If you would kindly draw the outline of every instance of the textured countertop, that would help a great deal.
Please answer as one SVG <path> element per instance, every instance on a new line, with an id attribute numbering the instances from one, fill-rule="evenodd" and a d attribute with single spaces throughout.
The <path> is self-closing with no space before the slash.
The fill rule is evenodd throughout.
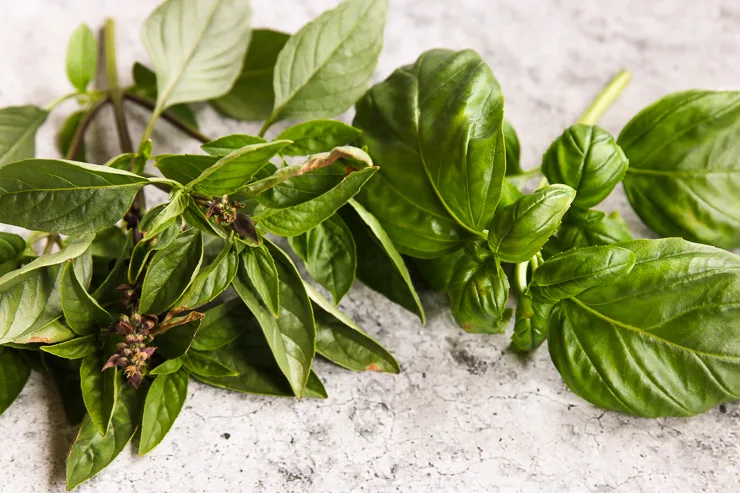
<path id="1" fill-rule="evenodd" d="M 422 294 L 430 319 L 424 328 L 413 316 L 361 286 L 356 286 L 341 306 L 394 353 L 402 366 L 401 375 L 354 374 L 319 361 L 317 368 L 331 397 L 324 401 L 268 398 L 240 395 L 192 382 L 185 407 L 164 443 L 143 459 L 127 448 L 109 468 L 76 491 L 293 492 L 541 492 L 740 491 L 740 408 L 729 404 L 692 419 L 643 420 L 597 409 L 567 391 L 544 348 L 527 360 L 507 353 L 508 337 L 468 335 L 454 325 L 444 296 Z M 594 2 L 556 0 L 392 0 L 385 42 L 376 77 L 379 81 L 399 65 L 412 62 L 424 50 L 435 47 L 477 49 L 493 69 L 506 94 L 506 114 L 520 133 L 525 168 L 535 166 L 551 141 L 580 114 L 604 83 L 622 67 L 634 71 L 633 83 L 600 123 L 615 133 L 641 108 L 668 92 L 690 88 L 737 89 L 740 83 L 740 4 L 732 0 L 617 0 Z M 124 83 L 131 79 L 128 70 L 134 60 L 148 60 L 139 41 L 139 27 L 155 2 L 140 0 L 29 0 L 6 3 L 0 18 L 0 105 L 44 104 L 69 91 L 63 66 L 68 35 L 82 21 L 97 29 L 107 16 L 117 19 L 119 62 Z M 55 391 L 36 374 L 16 401 L 0 419 L 0 492 L 62 491 L 65 455 L 76 431 L 65 423 Z M 254 0 L 255 25 L 294 31 L 337 0 Z M 214 136 L 237 132 L 256 133 L 258 126 L 223 120 L 209 107 L 198 105 L 202 131 Z M 194 152 L 198 147 L 162 123 L 155 134 L 155 152 Z M 99 163 L 118 149 L 109 114 L 91 134 Z M 56 156 L 52 136 L 72 104 L 56 111 L 38 135 L 38 156 Z M 618 189 L 605 205 L 620 210 L 638 237 L 648 235 Z M 132 132 L 138 136 L 145 115 L 132 111 Z"/>

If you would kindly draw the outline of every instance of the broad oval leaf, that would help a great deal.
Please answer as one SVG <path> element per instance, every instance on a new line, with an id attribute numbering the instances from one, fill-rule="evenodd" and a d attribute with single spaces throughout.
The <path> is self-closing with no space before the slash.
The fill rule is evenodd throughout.
<path id="1" fill-rule="evenodd" d="M 61 400 L 68 423 L 75 426 L 81 423 L 86 413 L 80 387 L 79 372 L 79 362 L 72 360 L 66 360 L 46 354 L 39 354 L 43 369 L 50 375 L 53 380 Z"/>
<path id="2" fill-rule="evenodd" d="M 361 205 L 353 199 L 340 210 L 340 214 L 352 233 L 357 252 L 356 276 L 362 283 L 418 316 L 423 325 L 425 321 L 425 313 L 404 261 L 378 220 Z"/>
<path id="3" fill-rule="evenodd" d="M 274 82 L 275 104 L 267 124 L 283 119 L 300 119 L 333 117 L 346 111 L 365 91 L 372 78 L 382 46 L 388 0 L 346 0 L 337 7 L 324 13 L 307 24 L 289 39 L 278 55 L 274 70 Z"/>
<path id="4" fill-rule="evenodd" d="M 304 261 L 306 268 L 313 279 L 330 292 L 334 300 L 335 306 L 347 293 L 353 284 L 357 267 L 357 256 L 354 238 L 348 227 L 337 213 L 311 230 L 299 236 L 289 238 L 289 243 L 296 254 Z M 375 264 L 371 268 L 378 268 Z"/>
<path id="5" fill-rule="evenodd" d="M 332 150 L 333 148 L 355 144 L 361 134 L 360 130 L 337 120 L 320 120 L 306 121 L 290 127 L 281 132 L 275 139 L 289 140 L 293 143 L 282 150 L 282 154 L 288 156 L 306 156 Z"/>
<path id="6" fill-rule="evenodd" d="M 574 392 L 598 406 L 646 417 L 696 415 L 724 401 L 737 400 L 740 394 L 740 258 L 728 252 L 674 238 L 661 240 L 641 240 L 618 244 L 636 254 L 636 264 L 630 273 L 611 284 L 586 290 L 577 296 L 557 303 L 550 314 L 548 341 L 551 357 L 566 383 Z"/>
<path id="7" fill-rule="evenodd" d="M 534 273 L 531 284 L 529 289 L 535 299 L 540 299 L 552 303 L 575 296 L 592 287 L 601 286 L 607 286 L 630 273 L 636 262 L 636 255 L 629 249 L 610 245 L 608 246 L 595 246 L 570 250 L 552 257 L 539 266 Z"/>
<path id="8" fill-rule="evenodd" d="M 225 94 L 230 90 L 240 72 L 250 36 L 251 11 L 248 0 L 167 0 L 154 11 L 145 21 L 142 30 L 142 42 L 153 64 L 157 82 L 157 106 L 161 109 L 176 104 L 211 99 Z"/>
<path id="9" fill-rule="evenodd" d="M 353 125 L 363 131 L 362 142 L 382 169 L 357 197 L 379 220 L 401 252 L 418 258 L 434 258 L 458 249 L 467 238 L 478 235 L 487 228 L 500 197 L 505 173 L 505 149 L 503 133 L 503 98 L 498 83 L 484 61 L 473 51 L 432 50 L 422 54 L 415 64 L 399 68 L 385 81 L 376 85 L 359 101 Z"/>
<path id="10" fill-rule="evenodd" d="M 141 313 L 152 313 L 159 314 L 164 312 L 174 304 L 186 290 L 198 273 L 203 258 L 203 246 L 202 235 L 198 229 L 192 229 L 179 234 L 167 247 L 160 250 L 154 255 L 145 275 L 141 290 L 140 309 Z"/>
<path id="11" fill-rule="evenodd" d="M 567 212 L 576 194 L 572 187 L 558 184 L 545 187 L 522 197 L 514 203 L 496 212 L 490 226 L 488 237 L 488 244 L 494 255 L 501 261 L 514 263 L 525 262 L 541 250 L 550 237 L 555 233 L 560 225 L 563 215 Z"/>
<path id="12" fill-rule="evenodd" d="M 67 235 L 77 235 L 96 232 L 112 225 L 119 221 L 130 207 L 138 191 L 147 183 L 147 179 L 121 170 L 65 160 L 29 159 L 8 164 L 0 168 L 0 222 L 39 231 L 56 232 Z"/>
<path id="13" fill-rule="evenodd" d="M 254 29 L 240 74 L 230 91 L 225 95 L 210 102 L 221 113 L 234 119 L 252 121 L 266 120 L 271 114 L 274 104 L 273 74 L 278 55 L 289 38 L 290 34 L 264 29 Z"/>
<path id="14" fill-rule="evenodd" d="M 0 346 L 0 416 L 11 405 L 23 389 L 32 369 L 21 355 L 18 350 L 7 347 Z"/>
<path id="15" fill-rule="evenodd" d="M 511 310 L 506 308 L 509 291 L 509 285 L 508 280 L 498 261 L 492 257 L 484 259 L 479 259 L 469 254 L 465 254 L 457 262 L 451 279 L 447 289 L 452 305 L 452 313 L 457 323 L 466 331 L 472 333 L 502 333 L 511 316 Z"/>
<path id="16" fill-rule="evenodd" d="M 737 142 L 740 137 L 740 92 L 687 91 L 672 94 L 647 107 L 631 120 L 619 135 L 618 142 L 631 164 L 624 179 L 624 188 L 630 203 L 642 220 L 650 229 L 663 236 L 681 236 L 687 239 L 728 249 L 740 247 L 740 203 L 737 192 L 740 187 L 740 162 L 737 158 Z"/>
<path id="17" fill-rule="evenodd" d="M 202 145 L 201 149 L 211 156 L 220 158 L 226 156 L 235 150 L 243 148 L 247 146 L 266 143 L 267 141 L 263 138 L 246 134 L 232 134 L 213 140 Z"/>
<path id="18" fill-rule="evenodd" d="M 35 139 L 37 130 L 44 122 L 48 115 L 47 111 L 35 106 L 27 105 L 25 106 L 8 107 L 0 109 L 0 126 L 3 130 L 0 134 L 0 167 L 13 162 L 35 157 Z"/>
<path id="19" fill-rule="evenodd" d="M 213 300 L 228 288 L 237 272 L 239 264 L 239 257 L 231 243 L 225 242 L 220 253 L 205 269 L 201 269 L 197 276 L 185 292 L 174 305 L 176 311 L 183 311 L 189 309 L 194 309 L 206 304 Z"/>
<path id="20" fill-rule="evenodd" d="M 313 308 L 316 321 L 316 340 L 317 352 L 334 363 L 348 369 L 355 371 L 375 371 L 393 373 L 398 373 L 400 369 L 398 363 L 392 355 L 344 314 L 333 306 L 317 291 L 306 283 L 306 290 L 314 304 Z"/>
<path id="21" fill-rule="evenodd" d="M 97 349 L 96 340 L 96 335 L 92 334 L 89 335 L 75 338 L 58 344 L 46 346 L 41 346 L 41 350 L 64 359 L 81 359 L 92 353 Z"/>
<path id="22" fill-rule="evenodd" d="M 189 377 L 187 372 L 180 370 L 173 373 L 160 375 L 155 378 L 149 387 L 143 407 L 141 426 L 141 437 L 138 452 L 141 457 L 152 450 L 162 441 L 173 425 L 185 402 L 187 395 Z"/>
<path id="23" fill-rule="evenodd" d="M 311 305 L 302 281 L 291 260 L 286 254 L 266 240 L 265 242 L 275 262 L 279 281 L 280 307 L 277 319 L 273 314 L 257 296 L 253 288 L 240 280 L 240 274 L 234 280 L 234 288 L 258 321 L 277 364 L 283 374 L 287 378 L 291 388 L 296 396 L 302 396 L 309 377 L 311 365 L 315 351 L 315 327 Z M 226 367 L 234 368 L 227 363 Z"/>
<path id="24" fill-rule="evenodd" d="M 95 75 L 97 70 L 98 49 L 94 34 L 87 25 L 81 24 L 73 33 L 69 41 L 66 59 L 66 69 L 68 78 L 74 87 L 81 92 L 86 92 L 88 85 Z"/>
<path id="25" fill-rule="evenodd" d="M 93 477 L 113 461 L 128 443 L 135 433 L 140 420 L 141 408 L 140 398 L 136 389 L 131 386 L 123 386 L 120 390 L 108 433 L 102 437 L 88 415 L 84 418 L 78 434 L 71 448 L 67 461 L 66 477 L 67 489 L 71 490 L 81 483 Z"/>
<path id="26" fill-rule="evenodd" d="M 256 223 L 269 232 L 281 236 L 295 236 L 305 233 L 330 217 L 341 207 L 356 195 L 378 169 L 377 167 L 373 166 L 364 169 L 352 172 L 333 188 L 327 192 L 309 201 L 293 206 L 280 209 L 274 209 L 259 205 L 253 216 Z"/>
<path id="27" fill-rule="evenodd" d="M 574 207 L 589 208 L 598 204 L 607 197 L 624 176 L 629 164 L 622 150 L 610 133 L 597 126 L 577 124 L 570 127 L 557 139 L 551 145 L 543 157 L 542 171 L 549 182 L 566 184 L 576 190 L 576 197 L 573 202 Z"/>
<path id="28" fill-rule="evenodd" d="M 106 435 L 109 428 L 121 385 L 121 378 L 116 369 L 101 370 L 105 362 L 99 353 L 92 353 L 83 358 L 79 369 L 81 391 L 84 403 L 88 413 L 88 417 L 97 429 L 100 435 Z"/>
<path id="29" fill-rule="evenodd" d="M 617 211 L 607 214 L 601 211 L 593 210 L 582 211 L 575 209 L 570 209 L 563 219 L 563 223 L 557 233 L 545 247 L 545 251 L 551 254 L 562 252 L 575 248 L 582 248 L 590 246 L 606 245 L 625 241 L 629 241 L 633 239 L 630 229 Z"/>
<path id="30" fill-rule="evenodd" d="M 91 333 L 102 328 L 107 327 L 113 322 L 113 317 L 104 309 L 98 303 L 86 290 L 77 277 L 73 261 L 67 261 L 62 274 L 61 289 L 61 302 L 66 324 L 76 333 L 82 335 Z"/>

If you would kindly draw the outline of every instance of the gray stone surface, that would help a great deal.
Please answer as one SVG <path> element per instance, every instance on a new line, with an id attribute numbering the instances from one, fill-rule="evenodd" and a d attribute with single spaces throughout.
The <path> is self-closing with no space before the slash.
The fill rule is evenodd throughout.
<path id="1" fill-rule="evenodd" d="M 423 328 L 414 317 L 359 285 L 342 304 L 350 315 L 394 352 L 403 367 L 401 375 L 353 374 L 320 362 L 316 366 L 331 396 L 325 401 L 297 401 L 245 396 L 192 383 L 185 408 L 167 439 L 146 458 L 138 458 L 128 448 L 106 471 L 77 491 L 342 492 L 510 492 L 551 491 L 574 492 L 740 491 L 738 429 L 740 410 L 734 404 L 693 419 L 642 420 L 596 409 L 568 392 L 543 349 L 527 361 L 506 353 L 507 337 L 467 335 L 455 327 L 443 296 L 424 294 L 430 322 Z M 477 49 L 491 65 L 507 95 L 507 115 L 519 129 L 526 166 L 535 166 L 551 140 L 576 118 L 611 75 L 624 66 L 635 72 L 634 82 L 601 123 L 615 133 L 642 107 L 670 91 L 692 88 L 736 88 L 740 77 L 740 6 L 736 0 L 633 0 L 589 2 L 564 0 L 393 0 L 377 78 L 384 78 L 398 65 L 412 62 L 422 50 L 438 46 Z M 134 60 L 146 60 L 137 33 L 153 2 L 142 0 L 5 0 L 0 18 L 0 105 L 45 104 L 68 91 L 63 62 L 67 37 L 80 21 L 99 27 L 107 15 L 118 20 L 119 67 L 129 67 Z M 65 453 L 75 432 L 64 421 L 59 401 L 49 385 L 34 375 L 19 399 L 0 419 L 0 492 L 62 491 Z M 256 25 L 293 31 L 337 0 L 253 0 Z M 257 126 L 221 120 L 209 107 L 198 106 L 202 129 L 210 135 L 257 131 Z M 162 123 L 155 135 L 156 152 L 195 151 L 198 147 Z M 72 105 L 65 105 L 50 118 L 38 137 L 38 155 L 55 156 L 51 137 Z M 99 162 L 117 147 L 110 120 L 91 133 Z M 620 209 L 639 237 L 647 235 L 619 189 L 606 206 Z M 138 135 L 144 116 L 135 112 L 132 128 Z"/>

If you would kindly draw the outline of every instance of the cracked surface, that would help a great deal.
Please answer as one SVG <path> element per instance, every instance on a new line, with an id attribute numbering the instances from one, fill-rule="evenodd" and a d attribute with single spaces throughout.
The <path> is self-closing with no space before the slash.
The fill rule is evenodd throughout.
<path id="1" fill-rule="evenodd" d="M 342 304 L 347 313 L 395 354 L 403 369 L 399 376 L 350 373 L 320 361 L 316 368 L 331 395 L 327 401 L 275 399 L 242 395 L 191 383 L 187 403 L 167 439 L 143 460 L 127 449 L 99 476 L 76 491 L 149 490 L 153 484 L 160 491 L 345 492 L 521 492 L 558 491 L 576 492 L 740 491 L 738 430 L 740 408 L 732 403 L 692 419 L 641 420 L 597 409 L 568 392 L 543 349 L 527 360 L 507 352 L 508 337 L 469 335 L 455 327 L 444 296 L 422 293 L 430 322 L 422 328 L 415 317 L 359 285 Z M 384 78 L 398 65 L 412 62 L 420 52 L 431 47 L 474 48 L 490 63 L 506 94 L 507 115 L 519 131 L 525 168 L 535 166 L 551 141 L 576 119 L 602 85 L 623 66 L 636 75 L 623 97 L 602 120 L 602 126 L 615 133 L 641 108 L 668 92 L 691 88 L 730 89 L 740 81 L 740 36 L 740 5 L 730 0 L 668 0 L 581 3 L 573 0 L 455 0 L 453 9 L 443 0 L 391 0 L 390 21 L 376 79 Z M 45 104 L 71 89 L 63 73 L 67 37 L 81 20 L 99 28 L 107 15 L 117 19 L 120 68 L 146 58 L 137 32 L 152 3 L 145 0 L 41 0 L 16 3 L 0 17 L 0 44 L 7 47 L 0 59 L 0 105 Z M 35 375 L 14 405 L 0 419 L 0 491 L 62 491 L 65 455 L 76 431 L 65 424 L 58 398 L 48 384 Z M 255 24 L 293 31 L 336 0 L 255 0 Z M 93 161 L 104 162 L 117 146 L 111 114 L 106 110 L 88 138 Z M 256 133 L 260 126 L 224 120 L 206 105 L 197 105 L 202 130 L 213 137 L 239 132 Z M 197 151 L 198 147 L 161 122 L 154 136 L 156 153 Z M 53 131 L 73 109 L 69 103 L 53 114 L 39 133 L 37 155 L 54 158 Z M 620 210 L 637 236 L 650 236 L 630 209 L 620 187 L 603 207 Z M 130 126 L 135 139 L 141 132 L 146 116 L 132 107 Z M 127 70 L 120 73 L 124 83 L 131 81 Z"/>

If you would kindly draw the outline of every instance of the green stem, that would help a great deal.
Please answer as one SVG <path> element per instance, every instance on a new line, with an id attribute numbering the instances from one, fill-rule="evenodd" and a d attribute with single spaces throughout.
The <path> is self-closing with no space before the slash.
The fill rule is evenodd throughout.
<path id="1" fill-rule="evenodd" d="M 113 106 L 116 125 L 122 152 L 127 153 L 133 153 L 134 151 L 127 125 L 126 124 L 122 101 L 122 92 L 119 84 L 116 60 L 115 29 L 115 20 L 108 18 L 105 23 L 103 34 L 104 38 L 104 51 L 106 78 Z"/>
<path id="2" fill-rule="evenodd" d="M 84 137 L 90 125 L 105 105 L 111 102 L 109 98 L 105 98 L 94 104 L 80 122 L 73 136 L 72 141 L 64 158 L 70 160 L 77 154 L 84 140 Z"/>
<path id="3" fill-rule="evenodd" d="M 264 123 L 259 132 L 258 136 L 260 137 L 264 137 L 264 136 L 271 125 L 274 123 L 274 122 L 272 114 Z"/>
<path id="4" fill-rule="evenodd" d="M 596 97 L 592 103 L 576 122 L 588 125 L 595 125 L 596 123 L 604 113 L 614 102 L 629 83 L 632 76 L 630 72 L 626 70 L 622 70 L 619 74 L 612 79 L 601 93 Z"/>
<path id="5" fill-rule="evenodd" d="M 528 284 L 527 280 L 527 276 L 529 261 L 525 261 L 517 264 L 515 268 L 517 292 L 521 295 L 525 292 Z"/>
<path id="6" fill-rule="evenodd" d="M 197 140 L 203 143 L 209 142 L 213 139 L 201 133 L 196 129 L 192 127 L 174 115 L 170 111 L 166 111 L 161 114 L 161 118 L 171 124 L 184 133 Z M 124 92 L 123 97 L 125 99 L 151 111 L 154 111 L 156 104 L 150 100 L 129 92 Z"/>
<path id="7" fill-rule="evenodd" d="M 53 109 L 61 103 L 67 100 L 75 97 L 78 96 L 78 93 L 71 93 L 66 95 L 65 95 L 53 101 L 47 105 L 44 109 L 48 112 L 52 111 Z"/>

